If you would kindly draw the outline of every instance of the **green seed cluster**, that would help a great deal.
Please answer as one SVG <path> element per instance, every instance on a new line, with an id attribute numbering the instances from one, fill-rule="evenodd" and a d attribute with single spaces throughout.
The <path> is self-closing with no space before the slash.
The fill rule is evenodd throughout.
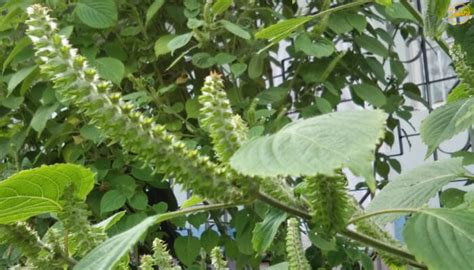
<path id="1" fill-rule="evenodd" d="M 247 138 L 248 129 L 246 125 L 239 115 L 235 115 L 231 108 L 230 103 L 224 90 L 224 85 L 220 75 L 216 73 L 211 73 L 211 75 L 206 77 L 204 85 L 201 89 L 202 94 L 198 98 L 202 106 L 200 113 L 200 122 L 202 127 L 209 133 L 213 143 L 217 158 L 222 162 L 227 162 L 230 158 L 238 149 Z"/>
<path id="2" fill-rule="evenodd" d="M 48 15 L 48 9 L 38 5 L 34 5 L 28 8 L 29 19 L 27 23 L 28 27 L 27 33 L 34 44 L 36 55 L 40 62 L 41 71 L 52 79 L 57 90 L 64 100 L 74 104 L 113 142 L 119 142 L 125 150 L 136 154 L 136 158 L 146 164 L 152 165 L 158 172 L 167 174 L 188 189 L 203 197 L 220 201 L 236 201 L 247 200 L 252 193 L 242 187 L 237 188 L 228 180 L 233 178 L 234 174 L 210 161 L 208 157 L 202 156 L 195 150 L 188 150 L 184 143 L 178 140 L 176 136 L 167 132 L 163 125 L 156 124 L 153 119 L 142 114 L 132 104 L 122 101 L 120 92 L 111 92 L 111 82 L 99 79 L 96 70 L 90 67 L 84 57 L 78 54 L 76 49 L 72 48 L 67 39 L 57 33 L 56 21 Z"/>
<path id="3" fill-rule="evenodd" d="M 198 98 L 202 106 L 200 113 L 200 122 L 202 127 L 210 134 L 217 157 L 222 163 L 227 163 L 232 155 L 236 152 L 247 139 L 248 128 L 245 122 L 241 119 L 239 115 L 233 113 L 230 102 L 224 89 L 224 84 L 220 74 L 212 73 L 206 77 L 204 85 L 201 89 L 202 95 Z M 295 206 L 297 205 L 290 187 L 286 186 L 283 180 L 278 178 L 264 178 L 244 179 L 240 178 L 239 184 L 242 185 L 250 181 L 258 183 L 263 191 L 275 198 Z"/>
<path id="4" fill-rule="evenodd" d="M 217 246 L 213 248 L 211 252 L 211 263 L 215 270 L 225 270 L 226 268 L 227 263 L 224 258 L 219 247 L 217 247 Z"/>
<path id="5" fill-rule="evenodd" d="M 178 270 L 182 269 L 178 266 L 175 266 L 172 256 L 168 252 L 166 244 L 161 240 L 157 238 L 153 242 L 153 252 L 154 250 L 153 256 L 154 264 L 158 266 L 159 266 L 160 269 L 165 270 Z"/>
<path id="6" fill-rule="evenodd" d="M 154 261 L 152 256 L 150 255 L 145 255 L 143 256 L 142 256 L 140 261 L 140 265 L 139 269 L 142 270 L 152 270 L 154 269 L 153 264 L 154 266 Z"/>
<path id="7" fill-rule="evenodd" d="M 90 223 L 88 219 L 91 214 L 86 203 L 82 200 L 74 197 L 74 192 L 72 186 L 67 188 L 64 195 L 63 206 L 63 210 L 57 215 L 63 224 L 63 226 L 70 236 L 71 242 L 75 242 L 75 254 L 81 257 L 107 239 L 107 235 L 99 228 L 94 228 Z"/>
<path id="8" fill-rule="evenodd" d="M 391 237 L 389 233 L 388 233 L 382 229 L 375 223 L 370 219 L 363 219 L 355 222 L 356 230 L 359 232 L 378 240 L 382 241 L 391 245 L 395 247 L 402 248 L 399 242 Z M 408 264 L 404 260 L 398 257 L 382 251 L 377 251 L 380 257 L 384 262 L 387 265 L 392 269 L 404 269 L 402 268 Z M 363 212 L 356 200 L 352 198 L 349 202 L 349 208 L 352 216 L 355 216 L 363 214 Z"/>
<path id="9" fill-rule="evenodd" d="M 295 218 L 291 218 L 287 220 L 287 231 L 286 242 L 287 258 L 289 265 L 289 270 L 311 270 L 311 267 L 306 259 L 304 250 L 302 244 L 301 239 L 301 235 L 299 227 L 299 221 Z"/>
<path id="10" fill-rule="evenodd" d="M 455 44 L 450 48 L 450 52 L 455 69 L 459 79 L 464 84 L 465 84 L 469 94 L 471 97 L 474 93 L 474 69 L 466 63 L 466 56 L 462 49 L 460 45 Z"/>
<path id="11" fill-rule="evenodd" d="M 310 204 L 310 213 L 313 217 L 312 223 L 318 227 L 321 232 L 329 234 L 333 234 L 345 228 L 345 225 L 349 217 L 348 199 L 346 189 L 346 178 L 343 176 L 329 176 L 320 175 L 313 177 L 308 177 L 304 180 L 307 182 L 307 188 L 305 194 Z"/>

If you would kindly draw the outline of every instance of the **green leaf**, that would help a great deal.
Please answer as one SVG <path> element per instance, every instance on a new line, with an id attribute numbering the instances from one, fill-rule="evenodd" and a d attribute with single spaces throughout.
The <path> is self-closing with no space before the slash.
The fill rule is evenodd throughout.
<path id="1" fill-rule="evenodd" d="M 352 13 L 347 13 L 346 18 L 346 19 L 351 26 L 352 26 L 360 32 L 363 32 L 367 26 L 367 24 L 368 24 L 366 19 L 363 15 Z"/>
<path id="2" fill-rule="evenodd" d="M 373 189 L 372 163 L 374 155 L 375 146 L 383 136 L 386 116 L 382 111 L 375 110 L 373 111 L 357 111 L 335 112 L 303 120 L 299 120 L 288 125 L 273 135 L 256 138 L 245 143 L 233 156 L 230 161 L 231 166 L 240 173 L 253 176 L 267 176 L 290 175 L 294 176 L 324 174 L 332 175 L 337 168 L 348 167 L 354 174 L 365 177 Z"/>
<path id="3" fill-rule="evenodd" d="M 118 85 L 120 85 L 121 82 L 125 75 L 125 67 L 123 63 L 119 60 L 114 58 L 108 57 L 103 57 L 105 58 L 100 58 L 96 59 L 94 63 L 97 69 L 99 75 L 104 79 L 109 80 Z"/>
<path id="4" fill-rule="evenodd" d="M 195 205 L 202 202 L 204 199 L 196 195 L 193 195 L 188 199 L 180 206 L 183 208 L 187 208 Z"/>
<path id="5" fill-rule="evenodd" d="M 287 37 L 294 31 L 312 19 L 313 19 L 313 16 L 304 16 L 302 17 L 294 18 L 278 22 L 278 23 L 265 28 L 257 32 L 254 36 L 258 39 L 267 39 L 271 41 L 281 40 Z"/>
<path id="6" fill-rule="evenodd" d="M 445 208 L 452 208 L 456 207 L 460 205 L 464 202 L 464 196 L 466 193 L 466 191 L 454 188 L 450 188 L 443 191 L 440 196 L 440 204 Z"/>
<path id="7" fill-rule="evenodd" d="M 96 228 L 100 228 L 104 231 L 108 230 L 109 229 L 119 221 L 121 220 L 124 215 L 125 217 L 126 211 L 121 211 L 117 213 L 116 213 L 113 215 L 97 224 L 96 224 L 92 226 Z"/>
<path id="8" fill-rule="evenodd" d="M 289 263 L 287 262 L 284 262 L 280 263 L 270 266 L 264 269 L 269 270 L 288 270 L 289 268 Z"/>
<path id="9" fill-rule="evenodd" d="M 240 26 L 229 21 L 225 20 L 221 20 L 220 22 L 226 30 L 235 35 L 243 39 L 250 40 L 251 38 L 251 37 L 250 33 L 245 30 Z"/>
<path id="10" fill-rule="evenodd" d="M 120 208 L 124 205 L 127 199 L 127 198 L 121 191 L 113 189 L 105 193 L 101 200 L 100 205 L 100 209 L 101 213 L 111 212 Z"/>
<path id="11" fill-rule="evenodd" d="M 33 116 L 32 121 L 31 119 L 30 125 L 34 130 L 41 134 L 46 125 L 46 123 L 49 119 L 51 115 L 54 113 L 59 106 L 58 102 L 54 104 L 50 105 L 44 105 L 39 108 L 38 109 Z"/>
<path id="12" fill-rule="evenodd" d="M 150 6 L 147 10 L 146 15 L 146 23 L 144 24 L 148 25 L 148 24 L 152 18 L 153 18 L 163 5 L 165 2 L 165 0 L 155 0 Z"/>
<path id="13" fill-rule="evenodd" d="M 103 0 L 99 1 L 93 0 L 79 0 L 76 5 L 75 12 L 78 17 L 82 22 L 90 27 L 100 29 L 108 28 L 113 26 L 116 24 L 118 17 L 118 13 L 116 5 L 114 0 Z"/>
<path id="14" fill-rule="evenodd" d="M 262 74 L 264 69 L 264 54 L 254 54 L 250 60 L 248 67 L 248 74 L 251 79 L 255 79 L 259 78 Z"/>
<path id="15" fill-rule="evenodd" d="M 376 0 L 375 2 L 379 4 L 387 6 L 392 5 L 392 0 Z"/>
<path id="16" fill-rule="evenodd" d="M 389 52 L 387 48 L 377 39 L 373 37 L 363 34 L 355 38 L 355 42 L 362 48 L 366 49 L 367 51 L 383 57 L 387 57 L 389 56 Z"/>
<path id="17" fill-rule="evenodd" d="M 212 11 L 216 16 L 219 15 L 227 10 L 233 4 L 233 0 L 217 0 L 212 6 Z"/>
<path id="18" fill-rule="evenodd" d="M 236 60 L 237 58 L 236 56 L 226 53 L 218 53 L 214 58 L 215 62 L 219 65 L 223 65 L 228 64 Z"/>
<path id="19" fill-rule="evenodd" d="M 174 245 L 174 249 L 179 260 L 185 264 L 185 265 L 190 266 L 195 261 L 199 254 L 201 245 L 199 239 L 195 237 L 191 236 L 186 236 L 184 237 L 179 237 L 175 240 Z"/>
<path id="20" fill-rule="evenodd" d="M 447 15 L 448 10 L 451 0 L 433 0 L 429 1 L 426 1 L 426 5 L 424 19 L 424 26 L 425 34 L 430 37 L 436 37 L 443 31 L 440 31 L 440 26 L 443 22 L 443 20 Z"/>
<path id="21" fill-rule="evenodd" d="M 167 44 L 167 47 L 172 53 L 178 49 L 183 47 L 188 44 L 191 40 L 193 36 L 193 33 L 191 32 L 184 34 L 173 37 Z"/>
<path id="22" fill-rule="evenodd" d="M 207 229 L 201 236 L 201 246 L 209 253 L 213 248 L 219 244 L 219 237 L 218 233 L 211 229 Z"/>
<path id="23" fill-rule="evenodd" d="M 408 248 L 415 256 L 417 260 L 427 265 L 429 270 L 466 269 L 474 269 L 474 248 L 474 212 L 462 210 L 442 209 L 424 209 L 409 219 L 404 230 L 404 238 Z"/>
<path id="24" fill-rule="evenodd" d="M 359 85 L 353 85 L 352 88 L 357 95 L 358 96 L 362 99 L 373 105 L 377 107 L 379 107 L 383 106 L 386 102 L 386 98 L 384 94 L 380 88 L 378 86 L 366 83 L 363 83 Z"/>
<path id="25" fill-rule="evenodd" d="M 431 198 L 444 186 L 457 178 L 464 176 L 466 172 L 462 164 L 462 158 L 455 158 L 445 160 L 429 162 L 424 164 L 397 177 L 390 181 L 373 200 L 366 209 L 367 212 L 371 212 L 394 208 L 415 208 L 420 207 L 424 204 Z M 402 215 L 397 214 L 389 214 L 374 217 L 373 219 L 383 224 L 394 220 Z"/>
<path id="26" fill-rule="evenodd" d="M 281 224 L 286 220 L 287 216 L 288 215 L 284 212 L 277 210 L 272 209 L 267 212 L 263 221 L 259 223 L 257 223 L 253 231 L 252 242 L 253 247 L 256 252 L 261 253 L 265 251 L 269 248 L 272 243 Z"/>
<path id="27" fill-rule="evenodd" d="M 2 72 L 6 71 L 5 70 L 14 58 L 21 52 L 31 44 L 31 40 L 27 37 L 25 37 L 16 42 L 15 46 L 3 63 L 3 67 Z"/>
<path id="28" fill-rule="evenodd" d="M 29 75 L 35 71 L 38 67 L 37 65 L 32 65 L 34 66 L 27 67 L 20 70 L 14 74 L 13 75 L 10 79 L 8 83 L 7 89 L 8 91 L 8 95 L 10 95 L 17 86 L 26 79 Z"/>
<path id="29" fill-rule="evenodd" d="M 423 142 L 428 145 L 428 150 L 426 156 L 427 157 L 433 153 L 442 142 L 451 138 L 455 135 L 471 127 L 474 123 L 474 98 L 470 98 L 450 103 L 436 109 L 422 122 L 420 131 Z"/>
<path id="30" fill-rule="evenodd" d="M 462 83 L 460 83 L 450 92 L 447 98 L 447 103 L 451 103 L 456 101 L 469 98 L 471 95 L 468 88 L 466 84 Z"/>
<path id="31" fill-rule="evenodd" d="M 147 230 L 151 226 L 158 222 L 160 215 L 156 216 L 148 217 L 137 225 L 126 231 L 116 235 L 108 239 L 103 243 L 94 249 L 81 260 L 74 268 L 74 270 L 88 270 L 93 269 L 100 270 L 111 269 L 124 255 L 128 253 L 130 248 L 135 245 L 135 244 Z"/>
<path id="32" fill-rule="evenodd" d="M 0 209 L 0 224 L 6 224 L 26 219 L 33 216 L 50 212 L 57 212 L 62 210 L 61 202 L 63 193 L 66 187 L 72 184 L 75 186 L 75 193 L 78 198 L 84 199 L 88 193 L 92 190 L 94 183 L 94 175 L 90 170 L 78 165 L 68 164 L 58 164 L 22 171 L 0 182 L 0 203 L 2 207 Z"/>
<path id="33" fill-rule="evenodd" d="M 239 77 L 240 75 L 244 73 L 247 68 L 247 64 L 243 63 L 236 63 L 231 65 L 231 70 L 235 77 Z"/>
<path id="34" fill-rule="evenodd" d="M 130 206 L 137 210 L 144 210 L 147 208 L 148 204 L 148 196 L 142 191 L 137 193 L 129 200 L 129 202 Z"/>
<path id="35" fill-rule="evenodd" d="M 101 136 L 100 130 L 93 125 L 85 125 L 80 129 L 80 133 L 82 137 L 88 140 L 90 140 L 96 143 L 100 142 Z"/>
<path id="36" fill-rule="evenodd" d="M 166 36 L 161 36 L 155 43 L 154 48 L 155 54 L 158 58 L 161 55 L 167 54 L 171 52 L 171 50 L 168 46 L 168 43 L 176 37 L 175 35 L 164 35 Z"/>
<path id="37" fill-rule="evenodd" d="M 331 55 L 335 52 L 335 48 L 333 44 L 329 41 L 325 39 L 319 40 L 313 43 L 307 34 L 300 34 L 295 41 L 295 50 L 301 51 L 310 56 L 313 56 L 317 58 L 321 58 L 326 57 Z"/>
<path id="38" fill-rule="evenodd" d="M 209 53 L 201 52 L 202 53 L 197 53 L 193 55 L 192 60 L 193 65 L 199 68 L 208 68 L 214 65 L 215 64 L 215 60 L 214 59 Z"/>

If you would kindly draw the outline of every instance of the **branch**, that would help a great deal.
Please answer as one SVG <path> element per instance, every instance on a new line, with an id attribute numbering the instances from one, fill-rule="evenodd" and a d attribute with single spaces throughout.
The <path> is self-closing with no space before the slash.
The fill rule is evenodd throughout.
<path id="1" fill-rule="evenodd" d="M 348 221 L 347 225 L 355 223 L 361 220 L 369 218 L 374 216 L 386 214 L 395 213 L 414 213 L 421 212 L 417 209 L 409 208 L 401 208 L 395 209 L 397 208 L 393 209 L 389 209 L 371 212 L 359 215 L 353 217 Z"/>
<path id="2" fill-rule="evenodd" d="M 300 209 L 294 208 L 270 196 L 260 191 L 256 193 L 258 199 L 268 204 L 284 211 L 291 214 L 302 218 L 306 220 L 310 220 L 311 219 L 311 215 L 305 211 Z"/>

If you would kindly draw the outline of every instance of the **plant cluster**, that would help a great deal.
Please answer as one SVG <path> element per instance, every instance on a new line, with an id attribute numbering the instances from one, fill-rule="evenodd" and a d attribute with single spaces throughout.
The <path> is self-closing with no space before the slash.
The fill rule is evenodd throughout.
<path id="1" fill-rule="evenodd" d="M 407 1 L 339 1 L 333 6 L 327 0 L 310 2 L 305 14 L 293 0 L 276 4 L 265 1 L 194 0 L 172 1 L 79 0 L 74 2 L 52 1 L 30 5 L 32 1 L 4 1 L 4 31 L 10 31 L 11 39 L 2 40 L 0 47 L 12 49 L 2 67 L 11 72 L 1 105 L 8 109 L 2 120 L 1 146 L 5 180 L 0 182 L 0 246 L 6 267 L 23 266 L 41 269 L 183 269 L 206 269 L 208 263 L 216 269 L 226 269 L 228 260 L 236 261 L 238 269 L 257 268 L 263 259 L 268 257 L 273 269 L 330 269 L 339 265 L 344 269 L 373 269 L 372 259 L 379 257 L 394 270 L 410 266 L 425 269 L 473 269 L 470 258 L 474 244 L 474 220 L 472 192 L 465 194 L 458 203 L 439 209 L 427 208 L 425 203 L 448 183 L 462 177 L 473 179 L 464 166 L 472 160 L 464 151 L 449 159 L 426 163 L 387 182 L 389 170 L 401 170 L 398 162 L 380 152 L 381 144 L 394 145 L 393 132 L 401 119 L 410 120 L 412 108 L 405 104 L 407 98 L 422 101 L 420 92 L 414 84 L 404 83 L 406 72 L 394 50 L 393 38 L 364 17 L 380 20 L 389 19 L 405 39 L 420 35 L 414 28 L 424 21 Z M 442 142 L 473 125 L 472 64 L 461 39 L 450 52 L 461 83 L 450 96 L 448 104 L 435 110 L 422 124 L 421 135 L 430 156 Z M 291 78 L 276 86 L 272 70 L 275 60 L 272 53 L 281 41 L 290 38 L 295 42 L 287 50 L 293 61 L 282 76 Z M 347 191 L 345 169 L 366 180 L 358 186 L 375 195 L 367 209 L 361 209 Z M 437 1 L 429 4 L 425 20 L 426 33 L 438 38 L 445 2 Z M 384 225 L 403 216 L 409 216 L 403 230 L 406 245 L 401 244 L 382 229 Z M 346 87 L 355 104 L 374 109 L 359 111 L 336 111 Z M 194 195 L 178 209 L 172 187 L 178 185 Z M 176 230 L 187 226 L 205 230 L 198 238 L 192 233 L 177 235 Z M 335 42 L 350 42 L 355 48 L 337 52 Z M 17 40 L 17 28 L 22 29 L 25 20 L 26 35 Z M 387 77 L 382 67 L 388 62 L 394 75 Z M 302 235 L 309 239 L 311 247 L 303 248 Z M 22 169 L 50 163 L 67 163 L 28 169 Z M 210 229 L 203 225 L 211 218 Z M 90 29 L 103 29 L 97 35 Z M 454 251 L 447 254 L 443 246 Z"/>

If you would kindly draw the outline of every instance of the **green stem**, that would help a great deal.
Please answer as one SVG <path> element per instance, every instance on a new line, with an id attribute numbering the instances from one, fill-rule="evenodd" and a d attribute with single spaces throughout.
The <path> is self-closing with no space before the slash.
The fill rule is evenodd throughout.
<path id="1" fill-rule="evenodd" d="M 398 248 L 386 243 L 357 232 L 347 229 L 346 229 L 339 233 L 351 239 L 359 242 L 363 244 L 374 248 L 383 251 L 387 252 L 402 258 L 407 261 L 410 265 L 423 269 L 427 269 L 426 266 L 417 262 L 415 256 L 408 252 L 402 249 Z M 305 211 L 291 207 L 261 192 L 257 192 L 257 197 L 258 199 L 286 212 L 307 220 L 311 220 L 311 215 Z M 416 212 L 419 210 L 413 209 L 389 209 L 387 210 L 370 213 L 367 217 L 363 216 L 359 216 L 356 220 L 376 215 L 388 213 L 397 213 Z"/>
<path id="2" fill-rule="evenodd" d="M 234 207 L 238 206 L 240 204 L 227 204 L 221 203 L 219 204 L 215 204 L 205 205 L 187 208 L 163 214 L 157 219 L 157 223 L 166 220 L 182 216 L 188 214 L 197 212 L 206 211 L 216 210 Z"/>
<path id="3" fill-rule="evenodd" d="M 332 14 L 332 13 L 359 6 L 369 3 L 373 2 L 373 0 L 361 0 L 363 1 L 358 1 L 342 5 L 329 9 L 322 11 L 312 16 L 313 20 L 315 18 L 322 17 L 326 15 Z"/>
<path id="4" fill-rule="evenodd" d="M 421 212 L 417 209 L 409 208 L 399 208 L 397 209 L 389 209 L 371 212 L 364 214 L 355 216 L 348 221 L 348 224 L 352 224 L 364 219 L 379 215 L 394 213 L 412 213 Z"/>
<path id="5" fill-rule="evenodd" d="M 372 247 L 379 250 L 385 251 L 402 258 L 406 260 L 410 265 L 423 269 L 427 269 L 426 266 L 417 262 L 415 256 L 408 252 L 398 248 L 392 246 L 383 242 L 370 237 L 348 229 L 347 229 L 339 233 L 345 236 L 359 242 Z"/>

